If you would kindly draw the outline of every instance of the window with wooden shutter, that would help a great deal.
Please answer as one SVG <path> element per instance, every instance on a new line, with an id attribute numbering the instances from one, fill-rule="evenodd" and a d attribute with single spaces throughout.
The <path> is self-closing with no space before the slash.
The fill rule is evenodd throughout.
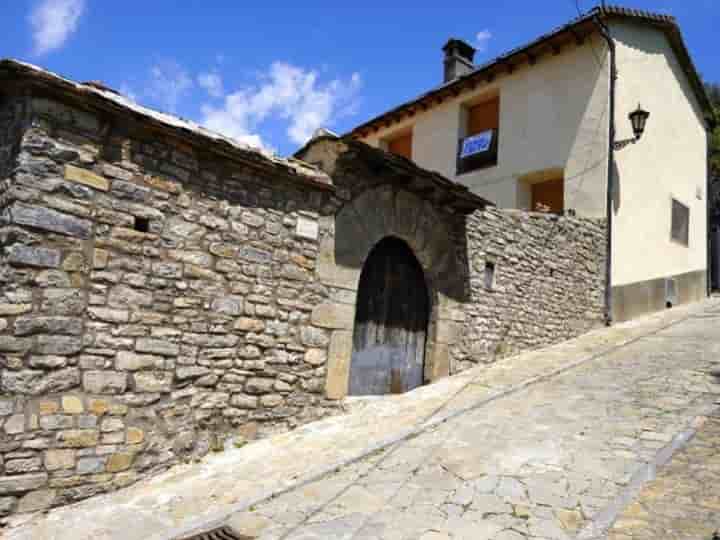
<path id="1" fill-rule="evenodd" d="M 480 133 L 489 130 L 497 130 L 499 127 L 499 97 L 473 106 L 468 108 L 468 113 L 467 134 L 468 136 Z"/>
<path id="2" fill-rule="evenodd" d="M 498 154 L 499 122 L 499 110 L 500 102 L 498 97 L 466 108 L 467 120 L 465 132 L 466 136 L 460 139 L 458 145 L 457 163 L 456 167 L 457 175 L 483 168 L 491 167 L 497 165 Z"/>
<path id="3" fill-rule="evenodd" d="M 397 136 L 387 141 L 387 148 L 389 152 L 402 156 L 408 159 L 412 159 L 412 131 L 407 133 Z"/>
<path id="4" fill-rule="evenodd" d="M 531 184 L 532 200 L 531 211 L 542 211 L 560 214 L 564 211 L 564 180 L 562 178 Z"/>

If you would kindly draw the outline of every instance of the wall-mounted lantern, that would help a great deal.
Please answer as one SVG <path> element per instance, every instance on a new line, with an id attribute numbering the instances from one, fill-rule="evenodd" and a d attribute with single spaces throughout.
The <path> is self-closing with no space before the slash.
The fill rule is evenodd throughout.
<path id="1" fill-rule="evenodd" d="M 650 113 L 642 108 L 640 104 L 638 104 L 638 108 L 632 112 L 628 116 L 632 126 L 634 135 L 633 138 L 621 140 L 614 143 L 614 149 L 619 150 L 630 144 L 635 144 L 643 135 Z"/>

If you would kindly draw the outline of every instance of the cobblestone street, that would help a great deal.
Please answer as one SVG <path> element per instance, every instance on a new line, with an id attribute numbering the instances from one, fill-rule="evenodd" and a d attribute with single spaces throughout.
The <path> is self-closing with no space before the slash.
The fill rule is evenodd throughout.
<path id="1" fill-rule="evenodd" d="M 10 540 L 176 539 L 229 522 L 238 532 L 262 539 L 434 540 L 451 539 L 496 540 L 606 538 L 613 523 L 612 540 L 624 540 L 639 533 L 669 536 L 656 516 L 665 515 L 669 500 L 678 502 L 671 527 L 678 527 L 687 515 L 695 530 L 710 530 L 691 504 L 686 514 L 682 509 L 690 496 L 712 509 L 717 464 L 704 458 L 710 451 L 700 443 L 717 422 L 718 383 L 712 373 L 720 367 L 720 342 L 717 338 L 720 302 L 716 298 L 702 304 L 670 310 L 645 319 L 597 331 L 568 342 L 478 368 L 401 396 L 351 401 L 349 413 L 216 455 L 198 464 L 183 465 L 124 490 L 18 522 L 4 536 Z M 695 495 L 690 480 L 702 483 L 708 491 Z M 672 492 L 658 499 L 652 496 L 667 489 L 684 490 L 693 495 Z M 674 471 L 686 480 L 663 479 Z M 639 506 L 630 506 L 644 487 Z M 692 467 L 692 478 L 682 471 Z M 658 470 L 659 481 L 650 483 Z"/>
<path id="2" fill-rule="evenodd" d="M 423 435 L 397 445 L 339 473 L 278 498 L 235 518 L 233 523 L 260 533 L 261 539 L 415 539 L 520 540 L 524 538 L 561 539 L 602 533 L 602 526 L 592 522 L 630 487 L 635 476 L 650 462 L 715 401 L 717 389 L 708 373 L 716 364 L 720 347 L 715 334 L 720 318 L 713 314 L 688 320 L 551 380 L 455 419 Z M 679 460 L 692 460 L 700 470 L 709 467 L 706 480 L 713 480 L 704 493 L 705 511 L 690 507 L 685 515 L 682 504 L 668 515 L 668 500 L 691 503 L 695 493 L 681 480 L 646 520 L 665 515 L 667 519 L 646 528 L 664 538 L 664 527 L 690 527 L 693 532 L 713 530 L 707 523 L 709 504 L 718 509 L 717 495 L 709 495 L 717 484 L 717 465 L 702 460 L 709 452 L 701 444 Z M 624 529 L 640 524 L 623 517 Z"/>
<path id="3" fill-rule="evenodd" d="M 609 533 L 609 540 L 638 540 L 662 538 L 685 539 L 710 539 L 715 531 L 720 528 L 720 415 L 716 412 L 705 422 L 687 448 L 677 453 L 669 464 L 659 471 L 657 479 L 647 484 L 635 502 L 626 508 Z"/>

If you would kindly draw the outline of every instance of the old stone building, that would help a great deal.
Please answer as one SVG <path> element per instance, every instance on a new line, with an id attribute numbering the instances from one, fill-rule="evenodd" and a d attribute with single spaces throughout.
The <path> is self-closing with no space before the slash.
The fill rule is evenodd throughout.
<path id="1" fill-rule="evenodd" d="M 338 412 L 346 394 L 400 392 L 514 352 L 564 340 L 602 323 L 604 228 L 603 221 L 497 209 L 463 187 L 408 160 L 358 142 L 326 136 L 313 140 L 292 159 L 281 159 L 241 145 L 182 120 L 142 108 L 98 84 L 78 84 L 21 62 L 1 61 L 0 66 L 0 391 L 0 517 L 64 504 L 124 486 L 189 457 L 199 457 L 231 436 L 258 437 Z"/>

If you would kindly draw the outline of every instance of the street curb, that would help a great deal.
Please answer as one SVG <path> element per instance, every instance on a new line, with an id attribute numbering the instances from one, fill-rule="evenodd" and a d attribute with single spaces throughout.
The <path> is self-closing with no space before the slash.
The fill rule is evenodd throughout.
<path id="1" fill-rule="evenodd" d="M 222 526 L 233 514 L 241 512 L 268 500 L 305 486 L 354 463 L 374 453 L 416 436 L 438 425 L 486 405 L 498 399 L 509 396 L 607 355 L 690 319 L 698 314 L 708 312 L 704 309 L 700 309 L 641 335 L 626 339 L 607 348 L 579 359 L 549 372 L 526 380 L 482 399 L 472 404 L 434 418 L 445 405 L 439 407 L 429 415 L 429 419 L 419 423 L 416 427 L 407 430 L 367 447 L 351 456 L 328 465 L 316 472 L 303 476 L 294 477 L 283 485 L 265 491 L 241 502 L 236 503 L 217 513 L 204 516 L 194 522 L 151 536 L 146 540 L 176 540 Z M 453 396 L 456 397 L 468 387 L 475 383 L 476 379 L 472 379 Z"/>
<path id="2" fill-rule="evenodd" d="M 720 413 L 720 407 L 714 405 L 702 407 L 702 412 L 689 423 L 687 428 L 675 435 L 670 443 L 659 450 L 652 461 L 639 468 L 632 476 L 630 481 L 618 496 L 592 518 L 591 522 L 581 529 L 576 536 L 576 540 L 599 540 L 605 538 L 606 534 L 626 507 L 634 501 L 647 483 L 656 479 L 657 471 L 669 462 L 674 454 L 688 446 L 705 422 L 708 416 Z"/>

